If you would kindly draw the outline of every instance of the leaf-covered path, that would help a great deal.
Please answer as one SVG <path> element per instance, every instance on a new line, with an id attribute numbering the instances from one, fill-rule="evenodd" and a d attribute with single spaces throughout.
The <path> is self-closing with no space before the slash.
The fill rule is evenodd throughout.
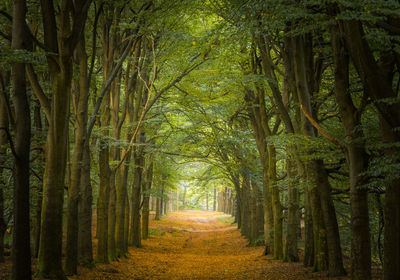
<path id="1" fill-rule="evenodd" d="M 150 228 L 151 234 L 149 239 L 143 241 L 143 248 L 130 248 L 130 257 L 107 265 L 99 264 L 93 269 L 81 269 L 78 275 L 68 279 L 107 279 L 111 280 L 124 279 L 268 279 L 272 280 L 285 279 L 320 279 L 324 277 L 319 273 L 312 273 L 302 267 L 300 263 L 294 264 L 282 263 L 278 261 L 271 260 L 270 256 L 262 256 L 263 247 L 247 247 L 247 242 L 232 223 L 230 217 L 217 212 L 193 211 L 172 212 L 158 221 L 151 220 Z"/>

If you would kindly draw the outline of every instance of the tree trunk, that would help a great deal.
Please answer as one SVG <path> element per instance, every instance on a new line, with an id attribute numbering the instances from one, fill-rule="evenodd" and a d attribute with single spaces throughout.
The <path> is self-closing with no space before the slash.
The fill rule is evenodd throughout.
<path id="1" fill-rule="evenodd" d="M 97 236 L 98 240 L 97 255 L 96 261 L 102 263 L 107 263 L 110 261 L 108 253 L 108 212 L 110 189 L 110 176 L 108 143 L 103 137 L 100 140 L 99 160 L 100 180 L 98 203 L 97 208 L 97 216 L 98 228 Z"/>
<path id="2" fill-rule="evenodd" d="M 287 170 L 289 183 L 288 184 L 288 214 L 287 229 L 286 246 L 285 250 L 286 254 L 285 259 L 290 262 L 295 262 L 299 261 L 298 250 L 298 234 L 299 214 L 298 216 L 299 208 L 299 195 L 298 191 L 297 186 L 296 176 L 294 168 L 294 163 L 292 158 L 288 158 L 286 162 L 287 162 Z"/>
<path id="3" fill-rule="evenodd" d="M 346 134 L 347 159 L 350 171 L 350 185 L 351 229 L 352 244 L 351 253 L 351 273 L 352 279 L 370 279 L 371 275 L 371 253 L 368 206 L 367 188 L 362 188 L 366 178 L 360 174 L 367 170 L 368 166 L 368 161 L 363 139 L 363 132 L 358 128 L 361 123 L 361 116 L 353 103 L 349 90 L 349 59 L 345 47 L 344 38 L 341 38 L 337 27 L 332 27 L 332 42 L 335 70 L 335 93 Z"/>
<path id="4" fill-rule="evenodd" d="M 157 196 L 155 200 L 156 200 L 155 220 L 160 220 L 161 215 L 160 211 L 161 213 L 161 199 L 158 197 Z"/>
<path id="5" fill-rule="evenodd" d="M 314 271 L 320 271 L 328 268 L 327 244 L 326 235 L 326 231 L 323 219 L 323 215 L 321 207 L 321 198 L 320 190 L 317 184 L 317 170 L 314 168 L 316 164 L 314 160 L 310 162 L 306 163 L 306 169 L 308 184 L 308 192 L 310 192 L 310 201 L 313 226 L 314 248 Z M 310 100 L 312 93 L 309 80 L 310 78 L 308 74 L 311 72 L 310 65 L 306 63 L 307 53 L 310 52 L 310 39 L 300 36 L 293 38 L 294 48 L 293 47 L 294 64 L 294 69 L 296 84 L 298 98 L 301 104 L 308 112 L 312 113 Z M 316 137 L 311 123 L 302 114 L 302 127 L 304 135 L 310 137 Z"/>
<path id="6" fill-rule="evenodd" d="M 84 145 L 84 149 L 82 161 L 82 165 L 80 185 L 80 197 L 78 207 L 78 229 L 79 227 L 78 236 L 78 261 L 79 265 L 86 267 L 94 267 L 92 239 L 92 201 L 93 203 L 92 188 L 90 179 L 90 170 L 91 166 L 90 161 L 90 155 L 89 140 L 87 136 Z"/>
<path id="7" fill-rule="evenodd" d="M 15 157 L 13 211 L 14 222 L 13 233 L 12 264 L 12 275 L 11 279 L 20 280 L 32 279 L 31 270 L 30 231 L 30 208 L 29 195 L 30 149 L 31 125 L 29 103 L 26 88 L 25 64 L 16 62 L 12 64 L 12 76 L 13 102 L 15 113 Z M 13 10 L 12 41 L 12 49 L 17 50 L 27 49 L 28 45 L 26 41 L 27 35 L 25 31 L 26 0 L 15 0 Z"/>
<path id="8" fill-rule="evenodd" d="M 258 188 L 257 184 L 255 182 L 251 181 L 252 190 L 251 191 L 251 205 L 250 210 L 251 208 L 251 226 L 250 243 L 254 245 L 256 243 L 258 236 L 257 212 Z"/>
<path id="9" fill-rule="evenodd" d="M 331 195 L 331 187 L 328 180 L 328 175 L 323 165 L 322 161 L 317 161 L 316 164 L 317 183 L 320 189 L 321 207 L 323 215 L 324 222 L 326 230 L 328 253 L 328 266 L 329 276 L 333 277 L 342 276 L 346 274 L 343 265 L 339 231 L 336 214 Z"/>
<path id="10" fill-rule="evenodd" d="M 268 174 L 269 178 L 269 182 L 271 190 L 271 198 L 273 214 L 273 220 L 274 244 L 273 249 L 274 247 L 273 254 L 275 259 L 283 259 L 283 245 L 282 241 L 283 235 L 282 212 L 282 208 L 279 195 L 279 190 L 276 184 L 276 154 L 275 147 L 271 146 L 268 146 L 269 164 Z"/>
<path id="11" fill-rule="evenodd" d="M 129 241 L 130 239 L 130 244 L 136 247 L 141 247 L 141 232 L 140 227 L 141 215 L 140 211 L 141 201 L 141 190 L 143 182 L 143 174 L 144 160 L 143 147 L 135 147 L 133 151 L 133 155 L 135 165 L 134 170 L 134 180 L 132 188 L 131 217 L 131 223 L 130 234 Z M 144 143 L 145 139 L 145 136 L 143 132 L 141 132 L 136 143 Z"/>
<path id="12" fill-rule="evenodd" d="M 7 134 L 5 129 L 8 129 L 9 125 L 7 105 L 6 100 L 7 92 L 6 92 L 9 85 L 9 75 L 6 77 L 0 76 L 0 80 L 1 86 L 0 91 L 0 125 L 3 129 L 0 130 L 0 147 L 1 165 L 4 165 L 4 159 L 6 158 L 7 152 L 6 146 L 8 142 Z M 3 263 L 5 261 L 4 254 L 4 236 L 7 228 L 7 224 L 4 215 L 4 195 L 3 191 L 5 188 L 5 184 L 1 182 L 0 191 L 0 263 Z M 0 168 L 0 175 L 3 175 L 3 168 Z"/>
<path id="13" fill-rule="evenodd" d="M 127 252 L 128 252 L 129 240 L 129 231 L 130 213 L 130 205 L 128 196 L 126 196 L 125 207 L 125 216 L 124 233 L 124 251 Z"/>
<path id="14" fill-rule="evenodd" d="M 74 105 L 75 122 L 74 151 L 72 162 L 70 184 L 68 190 L 68 196 L 67 205 L 68 209 L 67 228 L 67 238 L 65 268 L 66 274 L 70 275 L 77 274 L 78 256 L 78 234 L 79 228 L 78 209 L 81 181 L 81 172 L 83 168 L 82 163 L 84 151 L 84 147 L 87 133 L 86 129 L 88 117 L 88 105 L 89 91 L 87 73 L 87 57 L 83 37 L 78 44 L 76 49 L 79 66 L 79 84 L 74 88 L 76 93 L 74 95 L 75 100 Z"/>
<path id="15" fill-rule="evenodd" d="M 216 205 L 217 201 L 217 196 L 216 187 L 214 187 L 213 194 L 213 211 L 217 211 Z"/>
<path id="16" fill-rule="evenodd" d="M 303 262 L 305 267 L 312 267 L 314 264 L 315 253 L 314 246 L 313 222 L 312 216 L 311 203 L 310 201 L 312 199 L 310 198 L 311 194 L 307 192 L 309 191 L 305 188 L 304 197 L 305 204 L 304 221 L 304 240 L 305 244 L 304 253 L 304 258 Z"/>
<path id="17" fill-rule="evenodd" d="M 33 257 L 37 258 L 39 253 L 40 240 L 41 228 L 41 220 L 42 192 L 42 185 L 43 184 L 39 183 L 36 198 L 34 224 L 35 222 L 34 231 L 34 238 L 33 253 Z M 36 103 L 34 109 L 34 128 L 38 133 L 42 132 L 42 125 L 40 108 L 40 104 Z M 39 140 L 40 143 L 36 143 L 38 147 L 42 148 L 42 144 Z M 44 161 L 44 157 L 40 156 L 38 160 Z M 40 140 L 41 140 L 43 140 L 41 136 Z"/>
<path id="18" fill-rule="evenodd" d="M 150 163 L 148 167 L 148 169 L 146 173 L 146 179 L 144 183 L 146 187 L 145 187 L 143 196 L 143 200 L 142 221 L 142 238 L 147 240 L 148 236 L 149 224 L 149 208 L 150 204 L 149 202 L 150 198 L 149 189 L 150 191 L 152 185 L 153 169 L 153 160 L 150 156 Z"/>
<path id="19" fill-rule="evenodd" d="M 241 204 L 241 210 L 242 208 L 241 215 L 241 219 L 242 223 L 241 230 L 242 235 L 246 237 L 247 238 L 249 238 L 250 234 L 250 206 L 249 187 L 250 189 L 248 175 L 243 173 L 242 176 L 243 181 L 242 181 Z"/>
<path id="20" fill-rule="evenodd" d="M 42 0 L 41 5 L 44 33 L 44 40 L 46 47 L 52 93 L 51 108 L 48 118 L 49 124 L 46 146 L 46 158 L 43 193 L 42 216 L 42 223 L 37 276 L 42 278 L 65 279 L 61 264 L 62 250 L 62 221 L 64 189 L 65 185 L 66 153 L 68 132 L 69 108 L 72 73 L 72 55 L 77 42 L 72 39 L 80 38 L 86 21 L 90 0 L 84 0 L 77 2 L 72 17 L 70 8 L 67 2 L 62 2 L 57 17 L 60 23 L 57 27 L 56 17 L 53 0 Z M 72 23 L 74 27 L 71 31 L 71 19 L 75 21 Z"/>
<path id="21" fill-rule="evenodd" d="M 112 167 L 110 177 L 110 192 L 109 211 L 108 215 L 109 221 L 108 237 L 109 255 L 111 260 L 117 260 L 118 256 L 117 252 L 116 239 L 116 221 L 117 217 L 116 208 L 117 193 L 116 186 L 116 177 L 118 176 L 117 171 Z M 112 89 L 110 93 L 110 107 L 112 130 L 112 137 L 114 141 L 120 141 L 120 136 L 121 126 L 119 122 L 120 87 L 121 83 L 121 73 L 120 71 L 112 85 Z M 111 160 L 115 162 L 119 162 L 120 158 L 120 148 L 117 146 L 113 146 L 110 150 L 110 154 Z M 118 213 L 123 214 L 124 212 Z M 123 218 L 119 220 L 123 220 Z"/>
<path id="22" fill-rule="evenodd" d="M 399 133 L 397 129 L 400 124 L 400 102 L 380 102 L 385 98 L 397 98 L 398 94 L 392 88 L 393 81 L 392 70 L 387 71 L 386 64 L 380 65 L 375 61 L 375 56 L 366 40 L 363 28 L 360 21 L 351 20 L 349 21 L 341 22 L 346 40 L 346 43 L 354 65 L 362 81 L 368 95 L 372 97 L 380 115 L 381 127 L 384 142 L 392 143 L 399 141 L 400 137 Z M 386 186 L 385 201 L 385 232 L 384 255 L 384 279 L 390 280 L 400 278 L 400 196 L 399 180 L 395 179 Z M 351 200 L 351 202 L 356 204 L 357 209 L 354 209 L 354 219 L 352 216 L 352 227 L 359 235 L 351 242 L 354 247 L 354 258 L 352 269 L 352 277 L 355 279 L 370 279 L 370 265 L 371 261 L 370 256 L 370 243 L 369 236 L 367 204 L 366 205 L 367 195 L 366 190 L 357 190 L 357 199 Z M 354 185 L 353 189 L 362 183 L 362 179 L 354 177 L 350 180 Z M 364 162 L 357 162 L 353 168 L 355 173 L 364 167 Z M 385 151 L 387 154 L 398 153 L 398 149 L 392 149 L 390 148 Z M 388 71 L 390 78 L 384 77 Z M 357 146 L 354 151 L 357 152 Z"/>
<path id="23" fill-rule="evenodd" d="M 188 187 L 184 186 L 183 199 L 183 205 L 182 210 L 186 210 L 186 196 L 187 188 Z"/>
<path id="24" fill-rule="evenodd" d="M 176 211 L 179 211 L 179 191 L 177 188 L 176 195 Z"/>

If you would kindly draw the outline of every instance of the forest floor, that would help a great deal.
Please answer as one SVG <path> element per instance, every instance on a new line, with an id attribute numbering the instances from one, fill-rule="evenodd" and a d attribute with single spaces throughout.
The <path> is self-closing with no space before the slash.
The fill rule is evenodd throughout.
<path id="1" fill-rule="evenodd" d="M 218 212 L 194 211 L 181 211 L 179 212 L 172 212 L 158 221 L 150 219 L 150 237 L 142 242 L 142 248 L 130 248 L 129 257 L 109 264 L 97 264 L 94 269 L 79 268 L 79 274 L 67 279 L 74 280 L 128 280 L 163 279 L 167 280 L 178 279 L 259 279 L 278 280 L 311 279 L 339 279 L 344 280 L 348 277 L 337 278 L 328 278 L 325 273 L 314 273 L 309 269 L 303 267 L 301 263 L 285 263 L 275 260 L 270 256 L 262 256 L 264 247 L 249 247 L 247 240 L 243 238 L 232 221 L 231 217 Z M 6 264 L 0 264 L 0 280 L 9 279 L 10 263 L 9 257 Z M 375 275 L 374 279 L 380 279 Z"/>
<path id="2" fill-rule="evenodd" d="M 263 247 L 248 247 L 246 239 L 242 237 L 229 216 L 217 212 L 195 211 L 182 211 L 170 213 L 159 221 L 150 220 L 150 237 L 142 242 L 143 248 L 131 248 L 129 258 L 105 265 L 97 265 L 95 269 L 81 269 L 78 276 L 71 277 L 68 279 L 80 280 L 105 279 L 109 280 L 136 279 L 236 279 L 266 279 L 270 280 L 299 279 L 335 279 L 325 277 L 326 273 L 311 273 L 309 269 L 305 269 L 301 263 L 284 263 L 274 260 L 269 256 L 262 256 Z"/>

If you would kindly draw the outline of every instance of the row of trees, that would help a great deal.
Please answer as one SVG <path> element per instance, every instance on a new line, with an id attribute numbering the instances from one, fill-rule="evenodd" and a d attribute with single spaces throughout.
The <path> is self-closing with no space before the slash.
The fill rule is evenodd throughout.
<path id="1" fill-rule="evenodd" d="M 5 230 L 12 225 L 13 279 L 30 279 L 30 235 L 34 236 L 32 255 L 38 256 L 37 275 L 44 278 L 65 279 L 65 274 L 76 274 L 78 265 L 93 266 L 95 262 L 108 262 L 126 256 L 129 245 L 139 247 L 147 232 L 151 196 L 155 199 L 158 216 L 163 212 L 167 194 L 182 176 L 196 179 L 198 191 L 213 195 L 214 209 L 234 214 L 239 228 L 252 244 L 265 243 L 265 253 L 286 261 L 299 261 L 302 254 L 304 264 L 316 271 L 328 271 L 331 276 L 344 275 L 343 254 L 349 255 L 351 262 L 349 273 L 353 279 L 371 279 L 371 263 L 382 263 L 385 279 L 400 279 L 400 206 L 398 133 L 399 117 L 398 23 L 400 4 L 395 1 L 246 1 L 226 0 L 194 1 L 141 1 L 43 0 L 39 3 L 20 0 L 1 3 L 1 85 L 0 128 L 2 187 L 0 193 L 0 239 L 2 244 Z M 93 258 L 92 217 L 97 219 L 97 251 Z M 67 239 L 63 249 L 63 222 Z"/>
<path id="2" fill-rule="evenodd" d="M 171 109 L 188 122 L 183 132 L 174 124 L 169 124 L 172 130 L 185 141 L 186 147 L 178 149 L 188 162 L 193 157 L 216 168 L 218 174 L 230 180 L 237 202 L 236 217 L 243 234 L 253 243 L 263 231 L 267 254 L 272 253 L 276 259 L 299 261 L 299 225 L 304 221 L 304 265 L 313 267 L 314 271 L 328 271 L 331 276 L 344 276 L 343 253 L 351 258 L 349 273 L 353 279 L 371 279 L 371 264 L 382 263 L 385 279 L 397 279 L 399 275 L 399 232 L 398 143 L 398 90 L 397 33 L 398 3 L 350 1 L 332 2 L 322 4 L 318 1 L 297 2 L 265 1 L 210 1 L 209 5 L 220 23 L 221 43 L 224 47 L 212 69 L 212 79 L 207 72 L 179 88 L 182 93 L 190 91 L 191 95 L 172 100 Z M 206 91 L 209 98 L 203 98 Z"/>
<path id="3" fill-rule="evenodd" d="M 153 123 L 145 123 L 145 117 L 156 102 L 172 87 L 207 59 L 208 52 L 198 48 L 189 48 L 177 55 L 174 48 L 190 45 L 190 38 L 181 22 L 174 19 L 176 15 L 183 15 L 192 7 L 185 3 L 142 1 L 60 1 L 46 0 L 39 3 L 31 1 L 3 1 L 1 5 L 2 97 L 1 101 L 3 180 L 9 176 L 15 180 L 13 206 L 9 208 L 8 188 L 1 189 L 1 245 L 6 228 L 12 226 L 13 279 L 31 279 L 30 235 L 35 234 L 32 255 L 38 257 L 36 276 L 51 279 L 65 279 L 65 275 L 77 274 L 77 265 L 93 266 L 94 262 L 109 262 L 125 256 L 129 245 L 141 247 L 141 209 L 148 209 L 150 188 L 152 183 L 155 141 L 157 137 L 157 110 L 152 111 Z M 94 261 L 92 249 L 92 221 L 93 193 L 95 198 L 97 225 L 97 250 Z M 170 43 L 171 35 L 168 31 L 173 26 L 183 40 Z M 66 229 L 66 245 L 63 249 L 63 223 Z M 163 184 L 167 176 L 160 172 L 159 184 Z M 63 252 L 66 261 L 62 264 Z"/>

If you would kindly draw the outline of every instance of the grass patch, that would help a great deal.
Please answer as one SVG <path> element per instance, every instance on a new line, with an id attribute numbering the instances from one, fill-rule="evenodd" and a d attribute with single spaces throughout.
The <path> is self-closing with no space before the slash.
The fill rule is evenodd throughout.
<path id="1" fill-rule="evenodd" d="M 220 217 L 216 219 L 220 220 L 219 221 L 226 225 L 229 225 L 234 223 L 234 217 Z"/>
<path id="2" fill-rule="evenodd" d="M 165 236 L 166 234 L 166 232 L 164 231 L 160 231 L 156 229 L 150 229 L 149 231 L 149 235 L 160 236 Z"/>

